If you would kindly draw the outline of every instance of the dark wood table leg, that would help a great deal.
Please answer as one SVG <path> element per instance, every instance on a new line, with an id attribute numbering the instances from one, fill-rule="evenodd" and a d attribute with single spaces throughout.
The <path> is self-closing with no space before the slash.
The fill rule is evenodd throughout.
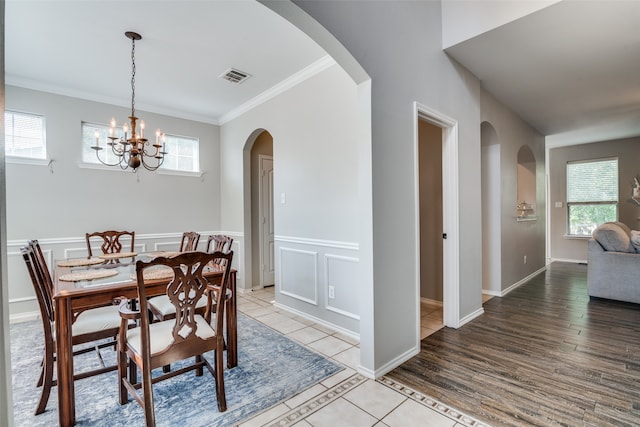
<path id="1" fill-rule="evenodd" d="M 227 365 L 229 369 L 237 366 L 237 310 L 236 287 L 236 272 L 232 270 L 230 277 L 230 283 L 229 283 L 232 293 L 231 298 L 229 301 L 229 308 L 227 311 L 227 340 L 228 344 L 227 355 Z"/>
<path id="2" fill-rule="evenodd" d="M 56 298 L 55 303 L 56 323 L 55 321 L 56 335 L 56 356 L 59 423 L 61 427 L 73 426 L 75 423 L 75 411 L 73 354 L 72 339 L 72 325 L 71 300 L 64 298 Z"/>

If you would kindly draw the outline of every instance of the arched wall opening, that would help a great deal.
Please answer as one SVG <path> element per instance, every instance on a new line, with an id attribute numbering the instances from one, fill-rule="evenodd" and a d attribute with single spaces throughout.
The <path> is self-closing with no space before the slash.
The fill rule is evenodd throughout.
<path id="1" fill-rule="evenodd" d="M 536 162 L 534 154 L 529 146 L 524 145 L 518 150 L 517 157 L 517 193 L 518 217 L 528 217 L 536 214 L 536 196 L 537 192 L 536 177 Z"/>
<path id="2" fill-rule="evenodd" d="M 252 276 L 247 275 L 245 279 L 245 286 L 255 289 L 274 285 L 274 270 L 275 266 L 273 248 L 273 211 L 273 136 L 266 129 L 256 135 L 252 132 L 252 142 L 245 145 L 252 145 L 244 148 L 249 151 L 249 162 L 243 166 L 250 169 L 251 180 L 250 185 L 250 207 L 244 210 L 245 214 L 250 216 L 251 227 L 250 231 L 251 237 L 251 245 L 246 247 L 245 265 L 251 265 Z"/>
<path id="3" fill-rule="evenodd" d="M 253 286 L 254 278 L 252 249 L 254 246 L 254 228 L 252 211 L 253 207 L 252 198 L 253 200 L 252 181 L 252 150 L 258 138 L 265 133 L 272 135 L 264 129 L 260 128 L 253 131 L 247 138 L 243 150 L 243 206 L 244 216 L 243 220 L 244 232 L 244 248 L 243 261 L 245 278 L 244 283 L 244 290 L 249 290 Z M 271 151 L 273 148 L 273 143 L 271 143 Z"/>
<path id="4" fill-rule="evenodd" d="M 501 291 L 501 188 L 501 163 L 500 142 L 497 132 L 491 123 L 484 121 L 481 125 L 481 178 L 482 204 L 481 208 L 482 222 L 482 292 L 490 295 L 500 295 Z"/>

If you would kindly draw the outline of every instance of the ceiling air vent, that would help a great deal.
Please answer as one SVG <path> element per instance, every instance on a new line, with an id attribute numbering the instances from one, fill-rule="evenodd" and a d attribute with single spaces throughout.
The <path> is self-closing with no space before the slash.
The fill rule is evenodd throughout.
<path id="1" fill-rule="evenodd" d="M 219 77 L 234 83 L 240 84 L 250 77 L 252 76 L 245 72 L 232 68 L 230 68 L 225 72 L 219 76 Z"/>

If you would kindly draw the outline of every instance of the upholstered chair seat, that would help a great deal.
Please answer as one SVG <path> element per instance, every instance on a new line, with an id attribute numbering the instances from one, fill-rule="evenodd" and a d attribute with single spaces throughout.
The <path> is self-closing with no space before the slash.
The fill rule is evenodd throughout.
<path id="1" fill-rule="evenodd" d="M 120 327 L 121 320 L 118 306 L 107 306 L 96 308 L 82 312 L 78 315 L 72 326 L 73 337 L 77 336 L 94 333 L 99 331 L 116 329 Z"/>
<path id="2" fill-rule="evenodd" d="M 151 357 L 164 351 L 173 344 L 173 328 L 175 324 L 174 320 L 166 321 L 149 324 L 150 350 Z M 201 315 L 195 315 L 195 322 L 197 327 L 195 335 L 202 339 L 209 339 L 215 336 L 215 332 L 206 320 Z M 127 342 L 131 349 L 137 353 L 141 353 L 141 345 L 140 328 L 134 328 L 127 331 Z"/>

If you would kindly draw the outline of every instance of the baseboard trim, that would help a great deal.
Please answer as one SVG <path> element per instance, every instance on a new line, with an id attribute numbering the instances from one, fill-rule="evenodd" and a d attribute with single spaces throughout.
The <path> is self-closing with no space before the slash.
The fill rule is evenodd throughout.
<path id="1" fill-rule="evenodd" d="M 528 281 L 539 274 L 545 271 L 548 267 L 544 266 L 543 267 L 537 270 L 519 281 L 510 286 L 504 290 L 502 292 L 500 296 L 504 296 Z"/>
<path id="2" fill-rule="evenodd" d="M 462 326 L 480 316 L 484 314 L 484 310 L 485 309 L 481 308 L 460 319 L 459 325 L 458 328 L 462 327 Z"/>
<path id="3" fill-rule="evenodd" d="M 443 306 L 443 302 L 441 301 L 420 297 L 420 301 L 429 304 L 436 305 L 441 307 Z"/>
<path id="4" fill-rule="evenodd" d="M 373 371 L 366 370 L 360 366 L 358 370 L 361 374 L 373 379 L 378 379 L 410 359 L 420 353 L 420 346 L 412 348 Z"/>
<path id="5" fill-rule="evenodd" d="M 19 314 L 10 315 L 9 319 L 9 323 L 12 324 L 25 322 L 40 319 L 40 314 L 36 311 L 32 311 L 34 312 L 18 313 Z"/>
<path id="6" fill-rule="evenodd" d="M 360 339 L 360 335 L 354 332 L 336 325 L 327 321 L 308 314 L 277 302 L 274 302 L 274 307 L 284 310 L 306 319 L 314 322 L 321 325 L 359 341 Z"/>
<path id="7" fill-rule="evenodd" d="M 580 264 L 586 264 L 589 262 L 586 260 L 569 259 L 559 258 L 550 258 L 549 261 L 549 263 L 554 262 L 564 262 Z"/>

